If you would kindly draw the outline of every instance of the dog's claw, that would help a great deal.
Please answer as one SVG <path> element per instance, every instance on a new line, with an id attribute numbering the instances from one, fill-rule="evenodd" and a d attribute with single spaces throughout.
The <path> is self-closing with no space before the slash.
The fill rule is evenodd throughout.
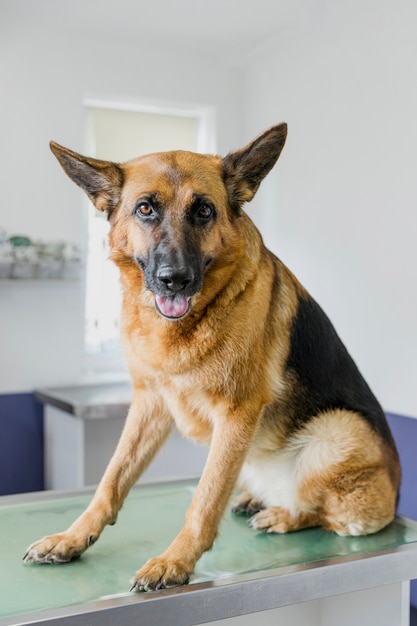
<path id="1" fill-rule="evenodd" d="M 148 561 L 136 574 L 132 581 L 132 585 L 130 591 L 152 592 L 175 587 L 189 583 L 190 571 L 180 563 L 159 557 L 156 557 Z"/>
<path id="2" fill-rule="evenodd" d="M 140 584 L 139 581 L 134 581 L 132 585 L 129 590 L 129 592 L 146 592 L 152 590 L 156 590 L 164 588 L 163 584 L 160 587 L 156 586 L 155 589 L 152 588 L 147 585 L 143 584 Z"/>
<path id="3" fill-rule="evenodd" d="M 134 582 L 131 587 L 130 586 L 129 592 L 138 592 L 157 591 L 165 588 L 165 587 L 160 580 L 154 587 L 147 584 L 140 583 L 139 581 L 134 581 Z"/>
<path id="4" fill-rule="evenodd" d="M 264 527 L 258 527 L 256 517 L 256 515 L 253 515 L 248 521 L 247 519 L 247 524 L 248 524 L 250 528 L 254 529 L 257 531 L 261 533 L 265 533 L 270 532 L 267 527 L 263 528 Z"/>

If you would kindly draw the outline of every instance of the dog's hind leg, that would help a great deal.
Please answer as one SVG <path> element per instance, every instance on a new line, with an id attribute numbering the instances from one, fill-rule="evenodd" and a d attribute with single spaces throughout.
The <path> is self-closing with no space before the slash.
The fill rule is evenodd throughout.
<path id="1" fill-rule="evenodd" d="M 293 513 L 281 506 L 274 506 L 258 511 L 249 521 L 249 525 L 257 531 L 276 533 L 283 533 L 300 530 L 308 527 L 321 526 L 343 536 L 348 535 L 355 536 L 375 533 L 390 523 L 394 517 L 396 499 L 395 492 L 386 468 L 382 466 L 373 467 L 351 468 L 344 465 L 332 467 L 333 478 L 323 477 L 310 480 L 302 485 L 299 501 L 307 508 Z"/>
<path id="2" fill-rule="evenodd" d="M 377 532 L 389 524 L 394 517 L 396 505 L 396 492 L 385 466 L 367 468 L 342 475 L 337 485 L 326 494 L 323 505 L 323 527 L 333 531 L 342 536 L 350 535 L 355 536 L 370 534 Z"/>
<path id="3" fill-rule="evenodd" d="M 395 450 L 388 440 L 382 441 L 362 417 L 354 412 L 337 410 L 317 415 L 293 436 L 276 461 L 276 482 L 270 481 L 272 462 L 262 464 L 254 477 L 259 483 L 260 469 L 269 469 L 269 480 L 263 486 L 267 507 L 254 515 L 249 523 L 254 529 L 264 532 L 284 533 L 312 526 L 321 526 L 340 535 L 362 535 L 375 533 L 390 523 L 394 517 L 400 473 Z"/>
<path id="4" fill-rule="evenodd" d="M 353 469 L 341 465 L 333 468 L 333 479 L 323 477 L 304 484 L 301 490 L 309 493 L 304 500 L 304 505 L 317 503 L 317 508 L 298 512 L 293 514 L 283 507 L 275 506 L 261 510 L 249 520 L 250 526 L 259 532 L 284 533 L 315 526 L 321 526 L 342 536 L 355 536 L 376 533 L 392 521 L 395 511 L 396 493 L 385 467 L 365 467 Z"/>
<path id="5" fill-rule="evenodd" d="M 116 522 L 117 515 L 130 489 L 145 469 L 170 432 L 172 420 L 161 404 L 155 401 L 154 395 L 136 390 L 119 443 L 90 504 L 84 512 L 65 532 L 45 537 L 31 545 L 23 558 L 25 562 L 50 563 L 64 563 L 78 557 L 89 547 L 96 542 L 105 526 Z"/>
<path id="6" fill-rule="evenodd" d="M 316 505 L 320 507 L 322 526 L 341 535 L 364 535 L 377 532 L 389 524 L 395 515 L 397 496 L 400 479 L 400 469 L 395 447 L 388 438 L 384 440 L 376 434 L 363 418 L 352 412 L 340 411 L 322 415 L 312 427 L 311 436 L 321 436 L 310 450 L 306 447 L 303 462 L 304 472 L 299 491 L 301 501 L 313 505 L 312 498 L 316 498 Z M 305 471 L 311 463 L 311 471 Z"/>
<path id="7" fill-rule="evenodd" d="M 259 512 L 249 520 L 249 525 L 256 530 L 263 532 L 274 533 L 285 533 L 302 529 L 321 525 L 322 521 L 320 514 L 313 512 L 304 512 L 293 515 L 287 510 L 281 507 L 270 507 Z"/>

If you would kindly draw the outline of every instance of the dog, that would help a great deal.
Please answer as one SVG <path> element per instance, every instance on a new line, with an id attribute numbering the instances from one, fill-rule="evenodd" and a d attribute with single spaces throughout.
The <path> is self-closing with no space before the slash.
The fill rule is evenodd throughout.
<path id="1" fill-rule="evenodd" d="M 131 590 L 157 590 L 187 583 L 199 557 L 213 545 L 221 518 L 237 485 L 242 491 L 232 506 L 235 514 L 250 515 L 249 524 L 259 532 L 284 533 L 318 525 L 342 535 L 374 534 L 389 524 L 395 515 L 401 473 L 397 451 L 383 411 L 324 312 L 282 262 L 265 248 L 259 231 L 242 208 L 252 197 L 279 157 L 287 138 L 287 124 L 281 123 L 264 132 L 245 147 L 224 157 L 179 151 L 151 154 L 120 164 L 89 158 L 51 142 L 51 149 L 68 176 L 85 191 L 98 210 L 107 213 L 110 224 L 110 256 L 119 268 L 123 297 L 121 318 L 122 340 L 133 384 L 133 399 L 120 440 L 89 506 L 65 532 L 45 537 L 29 546 L 24 562 L 63 563 L 78 557 L 97 540 L 106 525 L 114 524 L 126 496 L 169 435 L 174 422 L 182 434 L 210 446 L 208 458 L 179 534 L 162 555 L 151 559 L 135 574 Z"/>

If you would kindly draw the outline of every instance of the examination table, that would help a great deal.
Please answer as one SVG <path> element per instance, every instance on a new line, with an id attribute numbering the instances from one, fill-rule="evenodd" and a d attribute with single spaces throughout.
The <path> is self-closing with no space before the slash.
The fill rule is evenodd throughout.
<path id="1" fill-rule="evenodd" d="M 129 593 L 129 580 L 134 573 L 150 556 L 155 556 L 165 549 L 180 529 L 197 482 L 193 480 L 145 484 L 132 489 L 114 527 L 106 527 L 99 541 L 78 560 L 64 565 L 23 565 L 22 558 L 28 544 L 44 535 L 63 530 L 82 512 L 91 497 L 91 490 L 85 489 L 72 492 L 47 492 L 0 497 L 0 625 L 35 624 L 74 626 L 160 626 L 187 626 L 224 620 L 222 625 L 345 626 L 409 626 L 409 580 L 417 577 L 417 523 L 399 517 L 386 529 L 373 536 L 343 538 L 320 529 L 309 529 L 285 535 L 260 534 L 248 527 L 246 518 L 226 513 L 213 549 L 200 559 L 189 585 L 183 587 L 151 593 Z"/>

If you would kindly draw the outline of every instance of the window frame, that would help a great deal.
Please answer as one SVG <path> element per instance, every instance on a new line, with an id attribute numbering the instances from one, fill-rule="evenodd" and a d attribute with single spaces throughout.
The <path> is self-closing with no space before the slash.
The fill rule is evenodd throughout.
<path id="1" fill-rule="evenodd" d="M 217 150 L 216 116 L 214 107 L 207 105 L 201 105 L 194 103 L 184 103 L 149 100 L 131 100 L 127 98 L 105 98 L 88 96 L 84 99 L 83 104 L 85 115 L 85 153 L 94 158 L 96 151 L 96 145 L 90 111 L 92 109 L 103 109 L 182 117 L 190 117 L 198 120 L 197 141 L 197 152 L 215 154 Z M 86 341 L 86 332 L 87 314 L 86 309 L 89 224 L 89 214 L 93 209 L 91 203 L 86 199 L 84 203 L 85 243 L 85 267 L 83 285 L 84 304 L 83 347 L 83 377 L 91 380 L 111 378 L 111 380 L 128 378 L 128 373 L 121 344 L 114 349 L 106 352 L 95 353 L 88 351 Z"/>

